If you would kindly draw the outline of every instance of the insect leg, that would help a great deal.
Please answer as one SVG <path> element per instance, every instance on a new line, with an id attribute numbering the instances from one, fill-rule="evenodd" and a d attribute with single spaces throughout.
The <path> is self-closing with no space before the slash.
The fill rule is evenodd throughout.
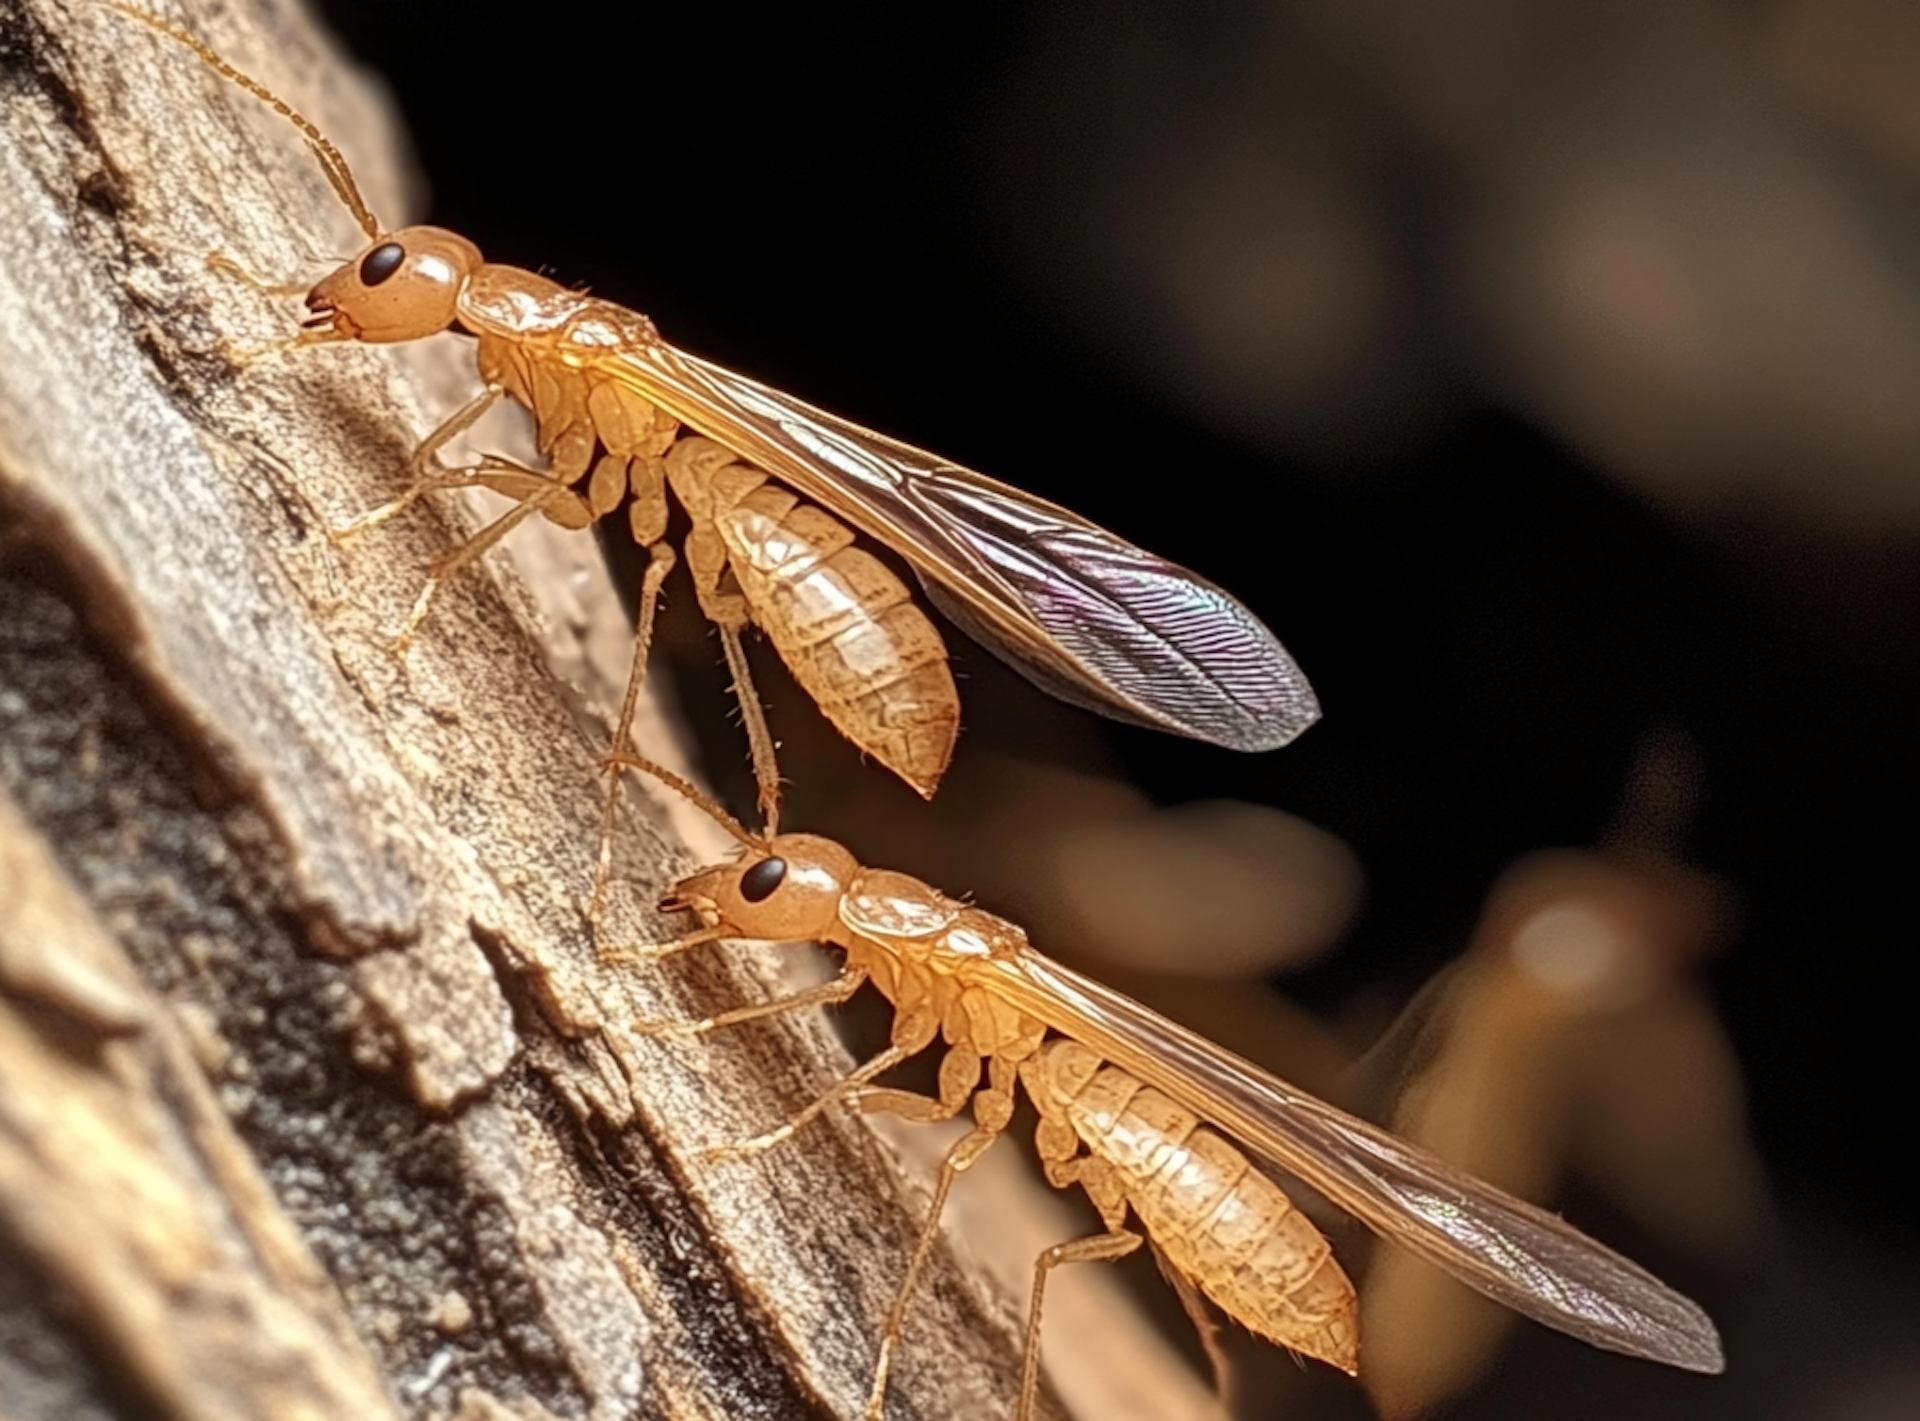
<path id="1" fill-rule="evenodd" d="M 448 443 L 476 423 L 500 397 L 504 390 L 491 384 L 477 397 L 451 416 L 423 440 L 408 460 L 406 471 L 413 482 L 400 496 L 330 531 L 329 540 L 339 543 L 380 525 L 410 508 L 427 494 L 444 488 L 466 486 L 464 482 L 448 483 L 444 478 L 455 471 L 440 470 L 432 474 L 427 472 L 430 466 L 435 466 L 437 453 Z"/>
<path id="2" fill-rule="evenodd" d="M 684 1036 L 698 1035 L 723 1027 L 822 1005 L 837 1005 L 851 998 L 868 979 L 866 969 L 848 969 L 829 982 L 784 997 L 729 1010 L 706 1018 L 680 1021 L 630 1022 L 631 1028 L 641 1035 Z"/>
<path id="3" fill-rule="evenodd" d="M 780 778 L 773 740 L 740 638 L 740 627 L 743 623 L 716 623 L 725 653 L 744 727 L 749 740 L 750 754 L 757 786 L 757 799 L 767 836 L 777 832 L 780 794 Z"/>
<path id="4" fill-rule="evenodd" d="M 1034 1283 L 1025 1338 L 1021 1390 L 1015 1421 L 1030 1421 L 1039 1385 L 1040 1335 L 1044 1290 L 1049 1276 L 1056 1267 L 1071 1263 L 1116 1261 L 1134 1252 L 1143 1242 L 1142 1235 L 1123 1229 L 1108 1232 L 1048 1247 L 1036 1260 Z"/>
<path id="5" fill-rule="evenodd" d="M 880 1421 L 893 1353 L 902 1334 L 907 1306 L 938 1233 L 938 1224 L 954 1180 L 974 1163 L 999 1136 L 1000 1131 L 978 1127 L 953 1145 L 943 1161 L 925 1222 L 894 1302 L 882 1330 L 873 1384 L 866 1412 L 867 1421 Z"/>
<path id="6" fill-rule="evenodd" d="M 407 510 L 431 492 L 466 487 L 487 487 L 517 500 L 517 505 L 448 555 L 437 560 L 429 570 L 428 579 L 394 643 L 395 654 L 404 656 L 442 581 L 485 552 L 534 511 L 546 512 L 563 526 L 582 527 L 593 520 L 588 504 L 553 475 L 491 457 L 469 466 L 448 469 L 437 464 L 437 455 L 448 443 L 474 425 L 504 393 L 503 387 L 490 384 L 481 394 L 453 414 L 423 440 L 408 461 L 407 470 L 414 480 L 399 497 L 329 532 L 329 539 L 338 544 L 380 525 Z"/>
<path id="7" fill-rule="evenodd" d="M 610 885 L 613 840 L 618 812 L 623 774 L 629 763 L 622 758 L 629 748 L 634 716 L 649 654 L 661 588 L 676 561 L 673 551 L 665 542 L 654 542 L 649 549 L 649 563 L 644 573 L 636 613 L 635 635 L 629 673 L 611 749 L 604 766 L 609 779 L 602 811 L 595 875 L 588 913 L 589 924 L 596 930 Z"/>
<path id="8" fill-rule="evenodd" d="M 774 744 L 740 639 L 740 631 L 754 621 L 746 596 L 736 586 L 723 590 L 730 577 L 730 556 L 725 538 L 716 521 L 715 510 L 735 495 L 734 485 L 764 483 L 765 475 L 732 462 L 716 463 L 715 458 L 731 459 L 708 440 L 683 439 L 665 456 L 665 470 L 693 523 L 685 544 L 688 567 L 702 611 L 716 627 L 722 643 L 749 744 L 760 808 L 768 835 L 777 831 L 780 781 Z"/>
<path id="9" fill-rule="evenodd" d="M 237 281 L 263 296 L 277 300 L 283 300 L 303 295 L 310 289 L 310 283 L 276 283 L 263 278 L 223 252 L 216 251 L 207 253 L 204 264 L 208 270 L 224 277 Z M 259 343 L 226 342 L 223 347 L 225 355 L 236 367 L 244 369 L 265 358 L 316 343 L 313 331 L 301 330 L 294 334 Z M 325 259 L 312 257 L 312 264 L 318 265 Z"/>
<path id="10" fill-rule="evenodd" d="M 1156 1242 L 1153 1247 L 1154 1258 L 1162 1276 L 1181 1303 L 1195 1331 L 1212 1371 L 1215 1391 L 1223 1412 L 1233 1415 L 1232 1364 L 1220 1342 L 1220 1327 L 1207 1309 L 1199 1292 Z"/>
<path id="11" fill-rule="evenodd" d="M 208 253 L 205 262 L 207 269 L 240 283 L 265 296 L 282 300 L 304 296 L 311 288 L 310 282 L 294 282 L 278 283 L 267 280 L 224 253 L 216 251 Z M 298 343 L 298 337 L 293 337 L 275 344 L 289 347 Z M 312 264 L 317 265 L 322 260 L 309 254 Z"/>
<path id="12" fill-rule="evenodd" d="M 649 965 L 689 949 L 724 939 L 730 935 L 724 926 L 717 925 L 699 930 L 667 943 L 617 949 L 596 949 L 596 956 L 603 962 L 636 965 Z"/>
<path id="13" fill-rule="evenodd" d="M 874 1379 L 866 1414 L 869 1421 L 880 1421 L 893 1353 L 903 1333 L 908 1305 L 937 1237 L 939 1222 L 954 1180 L 974 1165 L 1005 1129 L 1011 1120 L 1017 1063 L 1009 1056 L 997 1055 L 988 1060 L 989 1086 L 972 1094 L 975 1128 L 955 1143 L 945 1156 L 922 1230 L 882 1331 Z M 949 1050 L 940 1070 L 941 1094 L 937 1099 L 897 1090 L 863 1091 L 860 1102 L 863 1110 L 892 1113 L 914 1121 L 939 1121 L 956 1115 L 979 1078 L 981 1059 L 970 1043 L 961 1040 Z"/>
<path id="14" fill-rule="evenodd" d="M 424 439 L 409 459 L 406 468 L 408 474 L 417 477 L 436 461 L 439 451 L 454 439 L 478 422 L 505 392 L 501 386 L 489 384 L 470 402 L 452 415 Z"/>
<path id="15" fill-rule="evenodd" d="M 577 530 L 589 526 L 598 515 L 590 499 L 582 497 L 562 477 L 496 457 L 487 457 L 472 465 L 440 469 L 416 482 L 401 498 L 330 534 L 336 544 L 386 520 L 430 491 L 482 487 L 514 500 L 516 505 L 452 551 L 436 559 L 428 568 L 427 581 L 394 643 L 395 654 L 404 655 L 441 584 L 489 550 L 521 522 L 537 512 L 563 528 Z"/>
<path id="16" fill-rule="evenodd" d="M 404 657 L 419 626 L 424 620 L 441 584 L 466 565 L 480 557 L 522 521 L 543 508 L 543 499 L 532 498 L 520 503 L 483 528 L 466 542 L 430 565 L 425 583 L 393 644 L 394 655 Z"/>
<path id="17" fill-rule="evenodd" d="M 859 1103 L 863 1112 L 892 1114 L 915 1123 L 934 1123 L 951 1119 L 965 1106 L 979 1080 L 982 1063 L 979 1053 L 964 1041 L 952 1046 L 943 1058 L 939 1073 L 939 1095 L 935 1097 L 893 1088 L 871 1088 L 862 1092 Z M 1000 1112 L 992 1090 L 980 1092 L 975 1102 L 976 1114 L 983 1108 L 996 1117 Z M 1011 1113 L 1010 1096 L 1005 1109 Z"/>
<path id="18" fill-rule="evenodd" d="M 1115 1261 L 1137 1251 L 1144 1237 L 1123 1227 L 1128 1206 L 1122 1182 L 1108 1163 L 1100 1158 L 1082 1153 L 1079 1139 L 1065 1118 L 1043 1114 L 1034 1142 L 1048 1181 L 1062 1190 L 1080 1183 L 1099 1214 L 1108 1232 L 1052 1246 L 1037 1256 L 1025 1336 L 1021 1390 L 1015 1421 L 1029 1421 L 1038 1391 L 1041 1324 L 1045 1285 L 1053 1269 L 1069 1263 Z M 1038 1105 L 1043 1099 L 1030 1092 Z"/>
<path id="19" fill-rule="evenodd" d="M 709 1157 L 756 1154 L 787 1139 L 834 1102 L 849 1097 L 859 1099 L 865 1095 L 874 1079 L 927 1048 L 938 1034 L 939 1022 L 936 1014 L 926 1010 L 898 1011 L 893 1024 L 890 1046 L 865 1063 L 780 1127 L 734 1146 L 723 1147 L 703 1152 Z"/>
<path id="20" fill-rule="evenodd" d="M 760 1153 L 786 1140 L 824 1111 L 828 1106 L 850 1095 L 857 1095 L 868 1082 L 905 1061 L 918 1052 L 894 1046 L 884 1050 L 858 1068 L 780 1126 L 759 1136 L 730 1145 L 713 1147 L 700 1152 L 700 1157 L 709 1160 L 728 1157 L 745 1157 Z"/>

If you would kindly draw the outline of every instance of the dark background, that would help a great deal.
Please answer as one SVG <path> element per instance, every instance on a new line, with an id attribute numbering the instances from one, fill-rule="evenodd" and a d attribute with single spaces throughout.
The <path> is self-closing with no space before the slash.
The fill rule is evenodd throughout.
<path id="1" fill-rule="evenodd" d="M 1406 996 L 1461 949 L 1492 879 L 1529 849 L 1596 842 L 1649 733 L 1683 736 L 1700 766 L 1701 801 L 1680 848 L 1738 895 L 1739 941 L 1706 969 L 1749 1087 L 1752 1125 L 1784 1220 L 1780 1251 L 1756 1278 L 1688 1277 L 1726 1322 L 1734 1374 L 1720 1389 L 1676 1392 L 1671 1415 L 1862 1418 L 1920 1413 L 1912 967 L 1920 916 L 1915 799 L 1920 787 L 1920 451 L 1901 404 L 1920 405 L 1915 203 L 1920 117 L 1863 100 L 1885 54 L 1920 54 L 1900 7 L 1849 2 L 1839 40 L 1791 6 L 1464 6 L 1430 36 L 1408 6 L 1187 6 L 1172 14 L 1059 6 L 637 6 L 558 0 L 534 7 L 334 0 L 323 7 L 354 52 L 391 82 L 429 181 L 431 219 L 474 237 L 492 259 L 533 267 L 649 313 L 674 343 L 1056 500 L 1230 587 L 1278 631 L 1315 682 L 1326 720 L 1292 748 L 1256 759 L 1032 708 L 1002 689 L 969 703 L 969 737 L 1119 765 L 1161 804 L 1225 795 L 1280 806 L 1343 837 L 1368 871 L 1366 908 L 1340 951 L 1284 988 L 1328 1014 L 1362 990 Z M 1581 227 L 1559 192 L 1627 186 L 1650 251 L 1691 253 L 1623 292 L 1526 258 Z M 1662 1403 L 1523 1389 L 1523 1359 L 1468 1414 L 1654 1414 Z M 1848 403 L 1870 378 L 1883 382 L 1865 416 Z"/>

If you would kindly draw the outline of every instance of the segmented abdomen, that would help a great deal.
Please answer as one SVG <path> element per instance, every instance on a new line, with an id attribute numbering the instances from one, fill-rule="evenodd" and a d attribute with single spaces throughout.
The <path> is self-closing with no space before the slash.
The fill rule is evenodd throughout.
<path id="1" fill-rule="evenodd" d="M 1325 1238 L 1276 1185 L 1252 1166 L 1238 1149 L 1170 1099 L 1117 1067 L 1099 1064 L 1063 1102 L 1065 1114 L 1089 1152 L 1106 1161 L 1122 1181 L 1132 1210 L 1169 1261 L 1224 1311 L 1261 1336 L 1354 1373 L 1357 1363 L 1358 1332 L 1354 1291 Z M 1098 1059 L 1074 1042 L 1048 1047 L 1054 1081 L 1078 1063 L 1057 1059 L 1063 1048 Z"/>
<path id="2" fill-rule="evenodd" d="M 762 484 L 719 516 L 734 574 L 754 616 L 798 681 L 842 734 L 930 798 L 951 757 L 959 726 L 959 700 L 940 635 L 893 572 L 853 543 L 852 531 L 823 510 L 772 484 Z"/>

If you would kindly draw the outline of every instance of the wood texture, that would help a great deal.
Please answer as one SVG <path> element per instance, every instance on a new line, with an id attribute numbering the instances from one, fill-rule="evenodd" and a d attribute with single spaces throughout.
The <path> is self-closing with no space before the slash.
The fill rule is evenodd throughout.
<path id="1" fill-rule="evenodd" d="M 389 650 L 427 564 L 461 536 L 461 512 L 448 502 L 336 547 L 325 533 L 393 494 L 412 443 L 472 387 L 471 355 L 451 336 L 423 348 L 245 355 L 287 335 L 295 304 L 207 268 L 214 251 L 272 282 L 312 279 L 317 254 L 351 252 L 360 239 L 295 135 L 182 51 L 96 4 L 0 2 L 0 1415 L 10 1418 L 857 1416 L 882 1316 L 924 1207 L 924 1163 L 903 1172 L 865 1124 L 834 1111 L 794 1144 L 751 1161 L 701 1162 L 700 1148 L 756 1134 L 821 1091 L 849 1063 L 823 1021 L 811 1015 L 689 1042 L 637 1035 L 631 1022 L 682 1018 L 786 988 L 781 953 L 712 953 L 667 972 L 598 963 L 583 922 L 611 679 L 623 673 L 626 632 L 590 539 L 525 529 L 502 556 L 450 587 L 405 662 Z M 244 3 L 179 12 L 191 28 L 318 121 L 349 154 L 377 212 L 395 222 L 407 207 L 380 108 L 291 4 Z M 1014 1304 L 975 1267 L 942 1256 L 917 1300 L 888 1415 L 980 1417 L 1010 1404 L 1017 1377 Z M 719 848 L 685 807 L 637 792 L 611 940 L 670 936 L 646 908 L 666 878 Z M 1166 1395 L 1123 1313 L 1087 1321 L 1131 1352 L 1105 1368 L 1135 1394 L 1101 1414 L 1173 1415 L 1193 1394 L 1181 1378 Z M 967 1205 L 1027 1230 L 1019 1181 Z M 666 728 L 650 713 L 644 741 L 672 760 Z"/>

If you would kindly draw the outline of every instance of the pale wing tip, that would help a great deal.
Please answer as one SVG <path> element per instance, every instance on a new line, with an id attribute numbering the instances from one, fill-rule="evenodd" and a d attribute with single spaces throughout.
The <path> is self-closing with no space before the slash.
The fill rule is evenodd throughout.
<path id="1" fill-rule="evenodd" d="M 1312 687 L 1289 658 L 1267 671 L 1257 684 L 1242 672 L 1228 681 L 1214 683 L 1220 694 L 1210 699 L 1192 698 L 1185 716 L 1178 720 L 1165 708 L 1158 709 L 1156 717 L 1163 727 L 1222 747 L 1246 753 L 1260 753 L 1285 747 L 1321 719 L 1321 708 Z"/>
<path id="2" fill-rule="evenodd" d="M 1726 1370 L 1725 1358 L 1717 1333 L 1705 1342 L 1696 1354 L 1675 1364 L 1685 1370 L 1707 1375 L 1722 1375 Z"/>
<path id="3" fill-rule="evenodd" d="M 1227 655 L 1216 655 L 1207 642 L 1220 639 L 1218 631 L 1187 643 L 1174 635 L 1142 636 L 1138 623 L 1101 621 L 1099 602 L 1025 605 L 1042 635 L 1012 636 L 980 614 L 969 601 L 923 571 L 918 577 L 932 604 L 957 627 L 1041 689 L 1060 700 L 1119 721 L 1179 735 L 1240 752 L 1259 753 L 1287 746 L 1321 717 L 1320 706 L 1308 680 L 1270 632 L 1235 602 Z"/>
<path id="4" fill-rule="evenodd" d="M 1685 1371 L 1707 1375 L 1720 1375 L 1727 1369 L 1719 1331 L 1705 1312 L 1691 1300 L 1656 1282 L 1656 1295 L 1637 1298 L 1626 1317 L 1613 1309 L 1603 1323 L 1591 1315 L 1553 1316 L 1527 1308 L 1520 1309 L 1546 1324 L 1602 1348 Z"/>
<path id="5" fill-rule="evenodd" d="M 1164 675 L 1159 695 L 1131 697 L 1146 717 L 1171 731 L 1244 753 L 1261 753 L 1287 746 L 1321 718 L 1321 708 L 1312 686 L 1293 658 L 1266 627 L 1245 608 L 1211 588 L 1230 613 L 1224 624 L 1231 634 L 1223 636 L 1217 624 L 1206 636 L 1196 631 L 1188 640 L 1169 643 L 1178 654 L 1159 663 Z M 1122 684 L 1146 691 L 1153 683 L 1141 677 Z M 1126 692 L 1116 685 L 1108 693 Z"/>
<path id="6" fill-rule="evenodd" d="M 1635 1299 L 1644 1322 L 1629 1333 L 1631 1345 L 1621 1348 L 1646 1359 L 1698 1374 L 1719 1375 L 1727 1368 L 1720 1335 L 1709 1315 L 1695 1301 L 1642 1272 L 1642 1278 L 1652 1288 Z"/>
<path id="7" fill-rule="evenodd" d="M 1321 709 L 1312 691 L 1301 681 L 1296 696 L 1263 717 L 1249 723 L 1245 736 L 1215 741 L 1229 748 L 1249 753 L 1259 753 L 1282 748 L 1296 739 L 1321 718 Z"/>
<path id="8" fill-rule="evenodd" d="M 1272 697 L 1267 705 L 1249 704 L 1249 696 L 1222 694 L 1216 686 L 1208 696 L 1195 694 L 1192 685 L 1181 687 L 1186 695 L 1150 700 L 1138 695 L 1126 696 L 1116 688 L 1090 679 L 1073 688 L 1061 676 L 1044 680 L 1024 664 L 1017 667 L 1057 697 L 1116 719 L 1179 735 L 1241 753 L 1263 753 L 1289 745 L 1322 717 L 1318 701 L 1302 678 L 1286 683 L 1283 695 Z"/>
<path id="9" fill-rule="evenodd" d="M 1708 1375 L 1720 1375 L 1726 1371 L 1726 1363 L 1722 1342 L 1716 1327 L 1703 1311 L 1688 1301 L 1688 1315 L 1684 1324 L 1662 1335 L 1660 1349 L 1649 1353 L 1650 1358 L 1687 1371 Z"/>

